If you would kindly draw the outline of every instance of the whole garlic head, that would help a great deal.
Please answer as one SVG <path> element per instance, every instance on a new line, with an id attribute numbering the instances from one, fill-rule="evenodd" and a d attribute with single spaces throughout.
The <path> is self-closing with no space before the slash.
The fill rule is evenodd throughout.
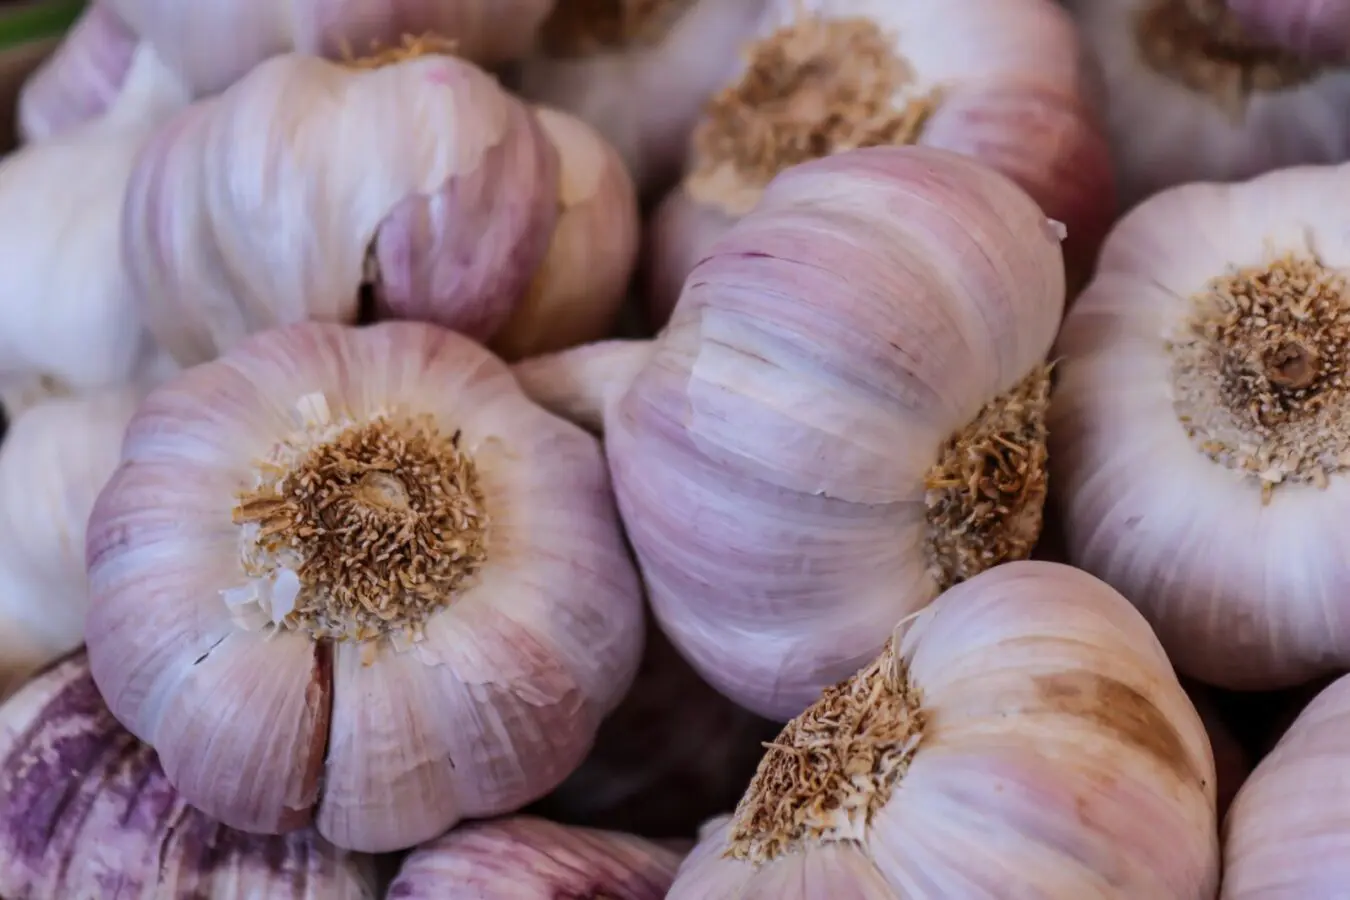
<path id="1" fill-rule="evenodd" d="M 67 658 L 34 679 L 0 707 L 0 893 L 9 900 L 38 900 L 117 897 L 121 900 L 164 900 L 168 898 L 266 898 L 270 900 L 374 900 L 376 894 L 370 859 L 336 850 L 309 829 L 284 836 L 255 836 L 232 831 L 189 807 L 168 783 L 152 750 L 122 729 L 101 700 L 82 653 Z"/>
<path id="2" fill-rule="evenodd" d="M 1081 571 L 1053 563 L 1017 562 L 988 571 L 943 595 L 911 623 L 901 624 L 881 656 L 789 723 L 770 749 L 734 816 L 706 834 L 679 871 L 668 900 L 726 900 L 751 896 L 788 900 L 845 897 L 873 900 L 1000 897 L 1213 900 L 1219 878 L 1213 763 L 1205 731 L 1148 626 L 1121 596 Z"/>

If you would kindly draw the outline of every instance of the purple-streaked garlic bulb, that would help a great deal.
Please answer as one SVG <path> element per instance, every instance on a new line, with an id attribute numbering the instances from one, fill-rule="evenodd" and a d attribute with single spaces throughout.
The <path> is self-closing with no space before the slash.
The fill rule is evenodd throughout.
<path id="1" fill-rule="evenodd" d="M 608 342 L 526 361 L 515 369 L 528 393 L 549 407 L 602 430 L 622 515 L 661 627 L 704 678 L 737 703 L 780 722 L 802 711 L 821 691 L 876 655 L 894 621 L 925 606 L 944 588 L 1000 562 L 1027 556 L 1039 535 L 1046 487 L 1044 418 L 1050 389 L 1046 357 L 1061 319 L 1066 287 L 1058 232 L 1029 196 L 1006 177 L 962 155 L 928 148 L 885 148 L 839 154 L 793 168 L 776 179 L 757 208 L 718 241 L 691 275 L 674 318 L 654 341 Z"/>
<path id="2" fill-rule="evenodd" d="M 684 162 L 686 144 L 707 100 L 736 72 L 741 42 L 751 33 L 766 4 L 766 0 L 559 0 L 545 23 L 535 55 L 523 63 L 518 74 L 523 95 L 568 111 L 595 126 L 618 150 L 643 195 L 663 191 L 678 178 Z"/>
<path id="3" fill-rule="evenodd" d="M 1086 279 L 1099 242 L 1116 212 L 1107 146 L 1084 95 L 1079 42 L 1068 14 L 1051 0 L 773 0 L 736 77 L 713 98 L 695 131 L 684 181 L 660 206 L 649 233 L 647 287 L 654 323 L 666 322 L 686 277 L 731 223 L 754 207 L 775 174 L 810 159 L 862 146 L 918 144 L 967 154 L 1017 181 L 1050 216 L 1068 226 L 1065 253 L 1073 286 Z"/>
<path id="4" fill-rule="evenodd" d="M 1053 563 L 1017 562 L 988 571 L 946 593 L 916 618 L 900 625 L 879 657 L 790 722 L 772 745 L 734 815 L 708 828 L 678 874 L 668 900 L 835 900 L 1035 898 L 1039 900 L 1214 900 L 1219 878 L 1214 766 L 1204 728 L 1146 623 L 1122 596 L 1083 572 Z"/>
<path id="5" fill-rule="evenodd" d="M 467 825 L 413 851 L 405 860 L 387 895 L 387 900 L 484 900 L 489 897 L 516 900 L 591 900 L 664 900 L 682 855 L 645 839 L 621 833 L 563 826 L 539 818 L 522 816 Z"/>
<path id="6" fill-rule="evenodd" d="M 1224 872 L 1221 900 L 1306 900 L 1341 897 L 1350 883 L 1350 825 L 1345 812 L 1350 793 L 1345 773 L 1350 765 L 1350 675 L 1333 682 L 1305 709 L 1269 755 L 1264 758 L 1244 784 L 1223 823 L 1223 850 Z"/>
<path id="7" fill-rule="evenodd" d="M 119 468 L 96 502 L 86 539 L 91 598 L 86 635 L 93 675 L 118 720 L 157 751 L 169 779 L 190 803 L 235 828 L 283 833 L 313 822 L 338 847 L 374 852 L 406 848 L 439 835 L 460 820 L 513 812 L 549 792 L 584 760 L 601 720 L 615 708 L 636 674 L 644 636 L 640 586 L 625 548 L 600 447 L 593 437 L 528 401 L 505 364 L 466 337 L 422 323 L 387 323 L 361 328 L 307 322 L 256 335 L 213 362 L 193 367 L 148 395 L 129 426 Z"/>
<path id="8" fill-rule="evenodd" d="M 269 900 L 373 900 L 377 895 L 370 859 L 336 850 L 310 829 L 283 836 L 256 836 L 230 830 L 189 807 L 168 783 L 153 750 L 126 732 L 106 709 L 91 676 L 83 653 L 66 658 L 38 676 L 0 706 L 0 894 L 8 900 L 77 900 L 115 897 L 119 900 L 168 900 L 172 898 L 265 898 Z"/>
<path id="9" fill-rule="evenodd" d="M 1275 45 L 1285 48 L 1302 57 L 1344 64 L 1350 61 L 1350 0 L 1227 0 L 1226 7 L 1247 34 L 1255 35 Z M 1209 0 L 1192 0 L 1193 3 L 1205 3 Z"/>

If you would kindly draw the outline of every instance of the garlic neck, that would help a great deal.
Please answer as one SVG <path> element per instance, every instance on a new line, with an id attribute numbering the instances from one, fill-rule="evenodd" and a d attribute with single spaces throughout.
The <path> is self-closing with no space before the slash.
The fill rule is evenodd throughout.
<path id="1" fill-rule="evenodd" d="M 869 17 L 828 19 L 808 14 L 750 46 L 744 75 L 713 98 L 694 136 L 694 161 L 684 186 L 694 198 L 739 216 L 754 207 L 767 184 L 781 171 L 810 160 L 857 148 L 916 143 L 937 102 L 936 91 L 919 92 L 913 67 L 897 53 L 896 39 Z"/>
<path id="2" fill-rule="evenodd" d="M 560 0 L 541 30 L 542 50 L 553 58 L 583 58 L 617 50 L 652 47 L 660 43 L 684 14 L 701 0 Z"/>
<path id="3" fill-rule="evenodd" d="M 390 47 L 381 46 L 378 42 L 373 44 L 365 55 L 356 55 L 349 49 L 344 51 L 342 64 L 349 68 L 360 70 L 370 70 L 382 68 L 430 55 L 455 55 L 456 42 L 430 33 L 425 33 L 419 36 L 404 35 L 399 45 Z"/>

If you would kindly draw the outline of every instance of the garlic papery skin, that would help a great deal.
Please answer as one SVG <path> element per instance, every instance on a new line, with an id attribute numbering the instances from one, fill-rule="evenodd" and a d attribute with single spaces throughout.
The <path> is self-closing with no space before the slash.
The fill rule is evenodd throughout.
<path id="1" fill-rule="evenodd" d="M 11 900 L 39 900 L 116 897 L 120 900 L 167 900 L 171 898 L 266 898 L 270 900 L 373 900 L 377 896 L 370 858 L 335 850 L 310 829 L 284 836 L 258 836 L 232 831 L 189 807 L 169 784 L 152 750 L 122 729 L 101 700 L 83 653 L 64 659 L 34 679 L 0 707 L 0 894 Z"/>
<path id="2" fill-rule="evenodd" d="M 254 336 L 214 362 L 194 367 L 150 394 L 129 426 L 120 467 L 96 502 L 86 540 L 91 598 L 86 634 L 94 676 L 117 719 L 156 749 L 172 784 L 192 803 L 233 828 L 280 833 L 315 820 L 321 833 L 339 847 L 372 852 L 407 848 L 441 834 L 456 822 L 514 811 L 550 791 L 584 760 L 602 718 L 614 709 L 634 678 L 642 650 L 641 588 L 624 544 L 601 451 L 597 440 L 525 399 L 506 365 L 464 336 L 421 323 L 385 323 L 363 328 L 304 322 Z"/>
<path id="3" fill-rule="evenodd" d="M 1045 493 L 1043 420 L 1050 379 L 1045 361 L 1063 311 L 1065 282 L 1057 232 L 1032 200 L 1009 179 L 965 156 L 924 147 L 859 150 L 803 164 L 778 177 L 756 209 L 719 241 L 690 277 L 675 316 L 653 343 L 619 341 L 525 361 L 516 370 L 528 393 L 561 412 L 601 425 L 618 502 L 660 626 L 704 678 L 741 706 L 780 722 L 800 712 L 824 689 L 875 656 L 894 621 L 926 605 L 943 587 L 1007 559 L 1027 556 L 1039 532 Z"/>
<path id="4" fill-rule="evenodd" d="M 689 137 L 706 101 L 736 72 L 741 42 L 751 34 L 766 5 L 766 0 L 627 0 L 598 4 L 584 0 L 558 0 L 552 16 L 543 26 L 539 50 L 519 67 L 520 91 L 532 100 L 565 110 L 592 124 L 618 150 L 642 196 L 665 191 L 680 176 Z"/>
<path id="5" fill-rule="evenodd" d="M 1350 69 L 1321 66 L 1265 44 L 1262 33 L 1245 34 L 1231 16 L 1223 14 L 1221 0 L 1066 0 L 1103 75 L 1105 113 L 1113 148 L 1122 203 L 1127 207 L 1164 188 L 1199 181 L 1232 181 L 1295 165 L 1340 162 L 1350 157 L 1350 119 L 1343 114 L 1350 102 Z M 1204 18 L 1192 10 L 1201 8 L 1212 15 Z M 1292 7 L 1299 0 L 1282 0 Z"/>
<path id="6" fill-rule="evenodd" d="M 1247 33 L 1289 50 L 1303 57 L 1344 64 L 1350 56 L 1350 0 L 1227 0 L 1226 7 Z"/>
<path id="7" fill-rule="evenodd" d="M 505 359 L 512 360 L 604 338 L 612 333 L 636 263 L 640 231 L 639 211 L 632 182 L 617 152 L 592 128 L 572 115 L 540 107 L 535 114 L 559 156 L 559 212 L 549 249 L 528 290 L 504 326 L 493 337 L 492 348 Z"/>
<path id="8" fill-rule="evenodd" d="M 1109 587 L 1080 571 L 1054 563 L 1018 562 L 994 568 L 947 592 L 912 621 L 900 624 L 883 654 L 787 725 L 766 756 L 734 815 L 706 832 L 677 875 L 668 900 L 729 900 L 733 898 L 903 900 L 914 898 L 989 898 L 1214 900 L 1219 878 L 1213 761 L 1203 726 L 1143 618 Z"/>
<path id="9" fill-rule="evenodd" d="M 773 0 L 736 78 L 712 99 L 694 134 L 684 181 L 658 209 L 649 235 L 647 287 L 654 323 L 665 323 L 688 273 L 731 222 L 752 208 L 775 173 L 811 158 L 870 145 L 919 144 L 969 155 L 1017 181 L 1050 217 L 1067 225 L 1066 259 L 1074 288 L 1087 278 L 1098 244 L 1116 213 L 1108 147 L 1087 101 L 1080 44 L 1068 13 L 1049 0 Z"/>
<path id="10" fill-rule="evenodd" d="M 219 96 L 196 102 L 158 132 L 140 155 L 125 198 L 122 237 L 126 267 L 146 310 L 147 323 L 166 349 L 184 366 L 210 360 L 250 333 L 303 320 L 356 322 L 363 285 L 371 288 L 382 311 L 396 317 L 432 321 L 482 341 L 506 322 L 546 255 L 559 211 L 558 156 L 534 115 L 485 72 L 463 61 L 411 47 L 406 58 L 362 69 L 295 54 L 271 58 Z"/>
<path id="11" fill-rule="evenodd" d="M 1291 686 L 1350 665 L 1350 574 L 1343 535 L 1330 525 L 1350 496 L 1345 470 L 1350 451 L 1342 383 L 1348 374 L 1350 235 L 1343 212 L 1325 199 L 1350 188 L 1350 167 L 1296 167 L 1232 185 L 1192 184 L 1160 193 L 1122 219 L 1104 245 L 1097 275 L 1065 320 L 1056 349 L 1058 381 L 1050 416 L 1051 454 L 1070 560 L 1111 584 L 1144 611 L 1180 672 L 1211 684 L 1243 691 Z"/>
<path id="12" fill-rule="evenodd" d="M 617 832 L 563 826 L 536 817 L 522 816 L 467 825 L 411 852 L 389 889 L 390 900 L 474 900 L 509 897 L 513 900 L 553 900 L 557 898 L 602 898 L 606 900 L 664 900 L 682 855 L 646 840 Z"/>

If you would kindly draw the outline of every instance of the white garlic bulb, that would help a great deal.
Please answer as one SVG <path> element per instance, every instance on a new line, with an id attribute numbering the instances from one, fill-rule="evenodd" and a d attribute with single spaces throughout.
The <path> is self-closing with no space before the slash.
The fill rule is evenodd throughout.
<path id="1" fill-rule="evenodd" d="M 189 802 L 233 827 L 256 832 L 283 832 L 316 820 L 319 832 L 339 847 L 374 852 L 405 848 L 441 834 L 461 819 L 512 812 L 550 791 L 585 758 L 601 719 L 614 709 L 633 679 L 642 652 L 641 589 L 624 545 L 598 441 L 526 400 L 507 366 L 466 337 L 422 323 L 385 323 L 363 328 L 305 323 L 256 335 L 213 362 L 194 367 L 151 393 L 130 423 L 120 465 L 91 514 L 87 544 L 91 598 L 86 634 L 93 674 L 114 715 L 156 750 L 170 780 Z"/>
<path id="2" fill-rule="evenodd" d="M 257 836 L 231 831 L 187 806 L 167 782 L 153 751 L 120 727 L 99 696 L 83 654 L 75 654 L 40 675 L 0 707 L 0 894 L 10 900 L 79 900 L 117 896 L 120 900 L 165 900 L 169 898 L 265 898 L 269 900 L 373 900 L 377 896 L 371 859 L 335 850 L 310 830 L 283 836 Z"/>
<path id="3" fill-rule="evenodd" d="M 1269 170 L 1302 164 L 1340 162 L 1350 157 L 1350 118 L 1343 113 L 1350 104 L 1350 69 L 1313 62 L 1269 44 L 1261 33 L 1247 33 L 1224 7 L 1223 0 L 1066 0 L 1103 75 L 1108 127 L 1114 150 L 1122 201 L 1128 206 L 1166 187 L 1197 181 L 1225 181 L 1248 178 Z M 1303 0 L 1278 0 L 1292 7 Z"/>
<path id="4" fill-rule="evenodd" d="M 1345 394 L 1350 365 L 1350 234 L 1343 209 L 1327 201 L 1350 189 L 1350 166 L 1283 170 L 1233 185 L 1197 184 L 1167 190 L 1139 206 L 1119 223 L 1104 245 L 1096 277 L 1067 316 L 1057 344 L 1059 381 L 1050 413 L 1051 455 L 1071 562 L 1110 583 L 1144 611 L 1179 670 L 1204 682 L 1243 690 L 1290 686 L 1350 664 L 1350 567 L 1339 530 L 1310 524 L 1333 521 L 1349 492 L 1350 430 Z"/>
<path id="5" fill-rule="evenodd" d="M 1083 572 L 1054 563 L 1015 562 L 987 571 L 943 595 L 916 618 L 900 625 L 880 657 L 789 723 L 770 749 L 734 816 L 707 831 L 676 877 L 669 900 L 726 900 L 749 897 L 783 900 L 1036 897 L 1045 900 L 1213 899 L 1219 876 L 1213 762 L 1205 731 L 1148 626 L 1121 596 Z"/>

